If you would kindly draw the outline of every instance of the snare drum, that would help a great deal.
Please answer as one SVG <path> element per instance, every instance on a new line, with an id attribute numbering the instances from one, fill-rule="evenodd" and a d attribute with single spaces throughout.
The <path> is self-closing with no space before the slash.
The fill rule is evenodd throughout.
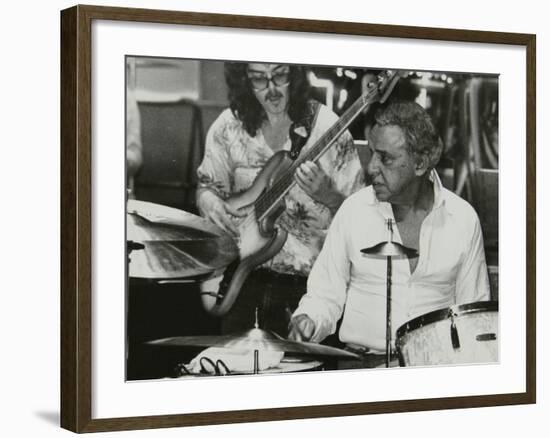
<path id="1" fill-rule="evenodd" d="M 425 314 L 406 323 L 397 330 L 396 345 L 401 366 L 419 366 L 449 364 L 484 363 L 491 363 L 498 362 L 498 301 L 485 301 L 453 306 Z"/>

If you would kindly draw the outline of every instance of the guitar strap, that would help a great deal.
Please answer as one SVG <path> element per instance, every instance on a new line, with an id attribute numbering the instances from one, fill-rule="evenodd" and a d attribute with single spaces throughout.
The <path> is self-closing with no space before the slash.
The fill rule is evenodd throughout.
<path id="1" fill-rule="evenodd" d="M 289 129 L 289 135 L 291 142 L 290 156 L 294 161 L 298 156 L 309 138 L 320 107 L 320 103 L 314 100 L 309 100 L 307 103 L 307 107 L 304 116 L 298 121 L 292 123 Z"/>

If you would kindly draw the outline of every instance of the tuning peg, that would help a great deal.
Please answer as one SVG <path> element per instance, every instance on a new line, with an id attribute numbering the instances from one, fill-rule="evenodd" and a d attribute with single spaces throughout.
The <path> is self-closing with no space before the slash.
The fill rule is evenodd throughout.
<path id="1" fill-rule="evenodd" d="M 392 70 L 386 70 L 377 75 L 378 82 L 381 82 L 386 80 L 390 77 L 392 76 L 393 72 Z"/>

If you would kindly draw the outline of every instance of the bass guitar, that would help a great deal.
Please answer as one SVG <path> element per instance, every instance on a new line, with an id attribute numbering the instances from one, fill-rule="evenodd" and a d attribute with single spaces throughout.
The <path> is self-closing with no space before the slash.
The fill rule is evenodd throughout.
<path id="1" fill-rule="evenodd" d="M 399 78 L 398 72 L 386 71 L 378 76 L 378 81 L 370 83 L 366 92 L 349 107 L 334 125 L 330 128 L 309 149 L 304 149 L 300 155 L 293 159 L 289 151 L 279 151 L 274 154 L 259 173 L 249 189 L 227 200 L 230 206 L 247 214 L 236 223 L 239 233 L 238 245 L 239 249 L 239 261 L 226 291 L 213 291 L 203 292 L 202 299 L 206 311 L 215 316 L 222 316 L 230 310 L 236 299 L 244 282 L 252 270 L 271 259 L 281 250 L 287 239 L 287 232 L 274 224 L 285 209 L 284 197 L 295 184 L 294 175 L 299 166 L 307 161 L 317 162 L 322 155 L 329 149 L 357 116 L 370 105 L 375 102 L 385 102 Z"/>

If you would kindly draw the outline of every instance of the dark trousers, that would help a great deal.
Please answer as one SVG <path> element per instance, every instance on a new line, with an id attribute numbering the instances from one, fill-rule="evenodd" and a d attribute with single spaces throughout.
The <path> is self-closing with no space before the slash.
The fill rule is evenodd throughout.
<path id="1" fill-rule="evenodd" d="M 301 297 L 305 294 L 307 278 L 303 276 L 280 274 L 264 269 L 258 269 L 247 278 L 232 309 L 223 318 L 221 324 L 222 334 L 232 334 L 254 328 L 256 309 L 258 310 L 258 322 L 260 328 L 273 331 L 279 335 L 286 338 L 288 331 L 288 325 L 292 314 L 297 307 Z"/>

